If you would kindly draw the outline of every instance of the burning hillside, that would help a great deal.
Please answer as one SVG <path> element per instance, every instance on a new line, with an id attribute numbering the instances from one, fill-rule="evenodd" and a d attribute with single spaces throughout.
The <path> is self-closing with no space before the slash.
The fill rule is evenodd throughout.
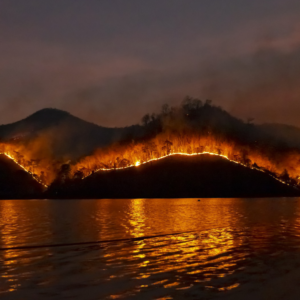
<path id="1" fill-rule="evenodd" d="M 186 198 L 207 197 L 211 198 L 226 197 L 268 197 L 291 196 L 299 196 L 299 191 L 279 182 L 265 173 L 247 168 L 238 164 L 233 163 L 222 157 L 215 155 L 204 154 L 186 157 L 182 155 L 174 155 L 135 167 L 121 169 L 116 171 L 102 172 L 96 172 L 83 180 L 77 179 L 64 186 L 59 184 L 52 184 L 47 191 L 46 198 L 91 198 L 95 199 L 100 198 Z"/>
<path id="2" fill-rule="evenodd" d="M 39 184 L 26 172 L 20 166 L 16 164 L 10 159 L 4 155 L 0 155 L 0 199 L 17 198 L 31 198 L 39 196 L 42 192 L 44 188 Z"/>
<path id="3" fill-rule="evenodd" d="M 202 102 L 198 99 L 186 98 L 179 107 L 171 107 L 164 105 L 160 114 L 145 115 L 142 120 L 143 126 L 138 135 L 129 130 L 120 139 L 106 138 L 107 142 L 96 141 L 94 153 L 75 160 L 70 154 L 62 157 L 55 157 L 53 149 L 53 141 L 46 135 L 39 134 L 38 138 L 25 142 L 18 140 L 1 141 L 0 152 L 8 156 L 21 166 L 37 180 L 45 185 L 56 184 L 63 184 L 76 180 L 82 179 L 96 172 L 133 168 L 173 155 L 192 156 L 207 154 L 221 157 L 238 164 L 267 173 L 281 182 L 294 186 L 299 186 L 300 164 L 300 149 L 286 144 L 280 139 L 267 134 L 250 122 L 246 123 L 233 117 L 221 108 L 215 106 L 209 101 Z M 91 139 L 97 139 L 102 137 L 91 135 Z M 39 150 L 43 144 L 43 151 Z M 77 139 L 79 143 L 84 140 Z"/>
<path id="4" fill-rule="evenodd" d="M 55 109 L 43 109 L 22 120 L 15 123 L 0 126 L 0 152 L 13 160 L 21 166 L 37 180 L 48 185 L 53 181 L 59 172 L 60 167 L 65 163 L 70 163 L 74 164 L 79 159 L 91 154 L 94 150 L 111 144 L 116 141 L 120 140 L 129 135 L 139 136 L 141 133 L 142 126 L 133 126 L 125 128 L 106 128 L 82 120 L 73 116 L 66 112 Z"/>
<path id="5" fill-rule="evenodd" d="M 73 173 L 79 176 L 85 177 L 96 171 L 105 171 L 134 167 L 169 156 L 178 155 L 192 156 L 205 154 L 216 155 L 247 167 L 265 172 L 284 183 L 297 186 L 300 169 L 298 163 L 300 159 L 300 149 L 290 147 L 282 142 L 260 132 L 255 125 L 243 122 L 231 116 L 220 108 L 214 106 L 207 100 L 203 105 L 200 100 L 187 98 L 183 103 L 181 107 L 173 108 L 164 105 L 161 115 L 146 115 L 143 119 L 147 134 L 143 139 L 129 141 L 112 145 L 105 148 L 96 150 L 93 155 L 81 159 L 73 168 Z"/>

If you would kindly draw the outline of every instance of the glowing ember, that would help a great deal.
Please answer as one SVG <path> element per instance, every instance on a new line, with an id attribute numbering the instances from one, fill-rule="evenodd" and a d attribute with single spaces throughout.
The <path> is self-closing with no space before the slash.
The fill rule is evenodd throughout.
<path id="1" fill-rule="evenodd" d="M 104 149 L 97 149 L 93 155 L 82 158 L 79 162 L 68 165 L 70 166 L 69 178 L 84 178 L 98 171 L 104 171 L 117 170 L 134 167 L 174 155 L 194 156 L 206 154 L 218 156 L 240 165 L 266 173 L 281 182 L 295 187 L 299 187 L 299 181 L 300 167 L 293 162 L 300 161 L 300 153 L 293 151 L 279 154 L 277 153 L 263 151 L 250 145 L 241 145 L 232 140 L 212 136 L 212 134 L 202 135 L 196 133 L 192 134 L 181 134 L 176 132 L 172 133 L 164 133 L 158 134 L 155 138 L 145 141 L 125 143 L 121 145 L 113 145 Z M 8 144 L 0 143 L 0 153 L 5 155 L 16 163 L 27 172 L 38 182 L 47 187 L 56 177 L 64 163 L 55 161 L 49 157 L 45 157 L 42 159 L 33 159 L 35 152 L 31 153 L 31 148 L 16 143 L 12 144 Z"/>
<path id="2" fill-rule="evenodd" d="M 41 181 L 39 177 L 36 176 L 22 165 L 13 157 L 8 153 L 0 153 L 0 154 L 4 155 L 8 158 L 12 160 L 18 165 L 25 171 L 32 176 L 33 179 L 45 187 L 49 187 L 46 184 Z"/>
<path id="3" fill-rule="evenodd" d="M 294 165 L 293 161 L 300 158 L 300 153 L 290 152 L 283 153 L 269 152 L 263 151 L 257 147 L 253 147 L 250 145 L 241 145 L 235 141 L 219 137 L 214 137 L 210 132 L 206 135 L 201 135 L 197 133 L 179 134 L 178 132 L 170 133 L 163 133 L 159 134 L 154 138 L 150 140 L 119 145 L 115 145 L 102 149 L 97 149 L 93 155 L 85 157 L 73 166 L 73 173 L 79 170 L 84 170 L 83 179 L 97 171 L 106 171 L 123 169 L 137 166 L 162 159 L 172 155 L 196 156 L 205 154 L 218 156 L 248 168 L 257 170 L 266 173 L 282 183 L 296 187 L 300 181 L 296 179 L 300 171 L 300 167 Z M 280 154 L 280 160 L 275 156 Z"/>
<path id="4" fill-rule="evenodd" d="M 180 107 L 169 108 L 164 106 L 160 115 L 144 116 L 143 121 L 145 129 L 144 137 L 135 138 L 129 135 L 127 140 L 116 142 L 104 148 L 96 149 L 93 154 L 82 158 L 77 161 L 71 161 L 68 154 L 59 159 L 51 147 L 51 140 L 47 141 L 47 135 L 24 144 L 19 138 L 4 142 L 0 142 L 0 152 L 14 161 L 33 177 L 37 181 L 46 186 L 57 180 L 63 182 L 68 182 L 74 179 L 82 179 L 98 171 L 116 170 L 135 167 L 173 155 L 179 155 L 192 156 L 206 154 L 219 156 L 237 164 L 266 173 L 283 183 L 300 188 L 300 148 L 283 147 L 280 143 L 269 141 L 268 136 L 261 135 L 248 124 L 232 117 L 220 108 L 213 105 L 208 101 L 203 104 L 199 99 L 186 98 Z"/>

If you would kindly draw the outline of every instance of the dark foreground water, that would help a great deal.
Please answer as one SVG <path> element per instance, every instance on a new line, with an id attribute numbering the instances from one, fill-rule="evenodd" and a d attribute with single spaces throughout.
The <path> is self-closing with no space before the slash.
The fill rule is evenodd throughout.
<path id="1" fill-rule="evenodd" d="M 299 268 L 300 264 L 300 199 L 296 198 L 272 199 L 204 199 L 199 202 L 195 199 L 65 200 L 4 200 L 0 202 L 0 299 L 117 299 L 121 298 L 138 299 L 210 299 L 232 297 L 263 289 L 265 284 Z"/>

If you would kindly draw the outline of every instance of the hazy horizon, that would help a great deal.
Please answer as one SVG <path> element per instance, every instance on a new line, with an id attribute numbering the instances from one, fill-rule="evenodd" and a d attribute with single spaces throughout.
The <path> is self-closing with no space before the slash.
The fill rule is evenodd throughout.
<path id="1" fill-rule="evenodd" d="M 57 110 L 65 112 L 75 117 L 87 122 L 97 125 L 101 127 L 112 128 L 120 128 L 133 126 L 138 125 L 143 125 L 142 122 L 142 118 L 145 114 L 149 114 L 150 115 L 153 113 L 159 112 L 161 111 L 161 107 L 154 112 L 150 111 L 145 113 L 136 123 L 129 124 L 122 126 L 115 126 L 113 125 L 109 126 L 105 126 L 100 123 L 97 123 L 92 121 L 88 119 L 83 118 L 78 115 L 72 113 L 65 109 L 61 109 L 54 107 L 45 107 L 32 112 L 23 118 L 9 123 L 1 124 L 0 125 L 0 126 L 5 125 L 9 125 L 19 121 L 21 121 L 40 111 L 47 110 Z M 241 120 L 246 123 L 250 121 L 252 124 L 259 125 L 266 125 L 270 124 L 275 125 L 284 125 L 298 128 L 300 131 L 300 124 L 299 126 L 295 125 L 291 125 L 287 123 L 271 122 L 265 122 L 262 120 L 261 122 L 257 122 L 257 120 L 249 118 L 250 119 L 241 118 L 237 115 L 230 114 L 234 117 Z M 180 107 L 180 101 L 177 106 L 175 103 L 173 107 Z M 220 106 L 216 103 L 212 102 L 213 107 L 214 106 Z M 204 105 L 205 101 L 203 101 Z M 169 103 L 165 103 L 163 104 L 167 104 Z"/>
<path id="2" fill-rule="evenodd" d="M 91 1 L 87 4 L 77 0 L 60 2 L 42 1 L 3 0 L 0 5 L 0 110 L 2 117 L 1 124 L 7 124 L 20 120 L 42 108 L 53 107 L 64 110 L 83 119 L 103 126 L 114 127 L 126 126 L 138 123 L 145 113 L 159 111 L 162 104 L 176 105 L 187 95 L 205 100 L 210 99 L 233 115 L 242 119 L 253 118 L 259 123 L 266 122 L 283 123 L 300 127 L 298 115 L 300 108 L 300 94 L 299 77 L 300 69 L 299 0 L 265 0 L 251 3 L 247 0 L 213 1 L 201 1 L 191 0 L 188 5 L 184 1 L 176 0 L 163 2 L 156 0 L 150 2 L 133 0 L 125 1 Z"/>

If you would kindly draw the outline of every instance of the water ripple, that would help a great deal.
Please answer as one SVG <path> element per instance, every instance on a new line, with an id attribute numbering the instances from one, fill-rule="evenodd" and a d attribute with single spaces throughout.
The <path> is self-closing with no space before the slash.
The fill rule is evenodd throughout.
<path id="1" fill-rule="evenodd" d="M 40 299 L 66 298 L 79 299 L 176 299 L 180 298 L 209 299 L 216 296 L 220 297 L 260 287 L 265 283 L 291 272 L 300 266 L 300 201 L 285 199 L 204 199 L 200 204 L 194 199 L 146 199 L 116 200 L 55 201 L 15 201 L 9 200 L 0 202 L 0 248 L 7 248 L 0 252 L 0 272 L 1 276 L 0 293 L 1 299 L 16 299 L 20 298 Z"/>

